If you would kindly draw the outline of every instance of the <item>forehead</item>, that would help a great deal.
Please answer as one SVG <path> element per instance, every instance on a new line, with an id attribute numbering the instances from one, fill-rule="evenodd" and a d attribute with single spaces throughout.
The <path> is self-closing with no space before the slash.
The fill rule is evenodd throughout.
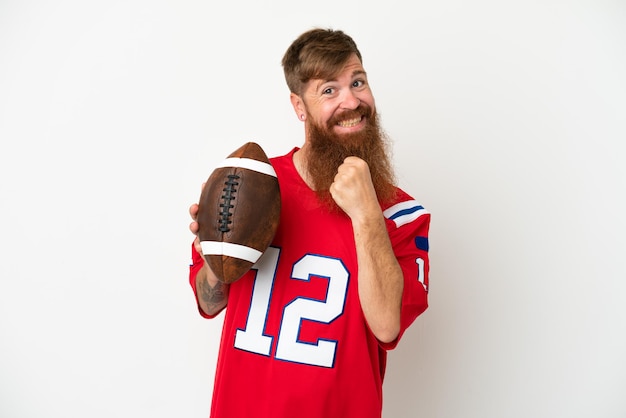
<path id="1" fill-rule="evenodd" d="M 331 80 L 346 76 L 351 77 L 357 74 L 366 74 L 361 61 L 356 54 L 352 54 L 348 60 L 344 64 L 335 74 L 330 75 L 329 80 Z"/>
<path id="2" fill-rule="evenodd" d="M 341 79 L 346 79 L 350 80 L 358 76 L 365 77 L 366 73 L 361 62 L 357 56 L 354 53 L 339 70 L 331 74 L 331 73 L 324 77 L 309 79 L 309 86 L 319 86 L 328 82 L 338 81 Z"/>

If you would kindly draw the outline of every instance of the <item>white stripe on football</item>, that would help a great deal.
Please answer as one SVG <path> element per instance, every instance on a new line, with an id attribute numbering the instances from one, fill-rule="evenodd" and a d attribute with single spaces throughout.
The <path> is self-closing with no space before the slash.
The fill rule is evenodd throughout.
<path id="1" fill-rule="evenodd" d="M 269 175 L 275 177 L 277 176 L 273 168 L 270 164 L 260 161 L 248 158 L 244 158 L 230 157 L 225 160 L 215 168 L 233 167 L 238 168 L 247 169 Z"/>
<path id="2" fill-rule="evenodd" d="M 227 242 L 211 241 L 200 241 L 203 255 L 217 255 L 233 257 L 254 263 L 259 259 L 262 254 L 263 253 L 253 248 L 237 244 Z"/>

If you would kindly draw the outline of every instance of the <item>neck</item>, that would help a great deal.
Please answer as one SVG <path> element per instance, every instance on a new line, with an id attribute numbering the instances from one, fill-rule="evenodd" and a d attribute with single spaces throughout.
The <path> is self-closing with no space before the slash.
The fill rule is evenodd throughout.
<path id="1" fill-rule="evenodd" d="M 314 190 L 312 181 L 310 180 L 310 176 L 308 171 L 306 167 L 306 158 L 307 160 L 306 151 L 306 143 L 299 150 L 294 153 L 293 158 L 294 165 L 298 173 L 305 183 L 313 190 Z"/>

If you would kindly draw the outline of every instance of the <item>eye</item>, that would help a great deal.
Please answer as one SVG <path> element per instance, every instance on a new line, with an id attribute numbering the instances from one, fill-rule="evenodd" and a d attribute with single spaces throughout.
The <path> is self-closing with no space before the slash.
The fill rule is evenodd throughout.
<path id="1" fill-rule="evenodd" d="M 365 85 L 365 81 L 363 80 L 356 80 L 352 82 L 352 87 L 361 87 Z"/>
<path id="2" fill-rule="evenodd" d="M 324 95 L 329 95 L 333 93 L 334 92 L 334 88 L 330 87 L 327 88 L 322 91 L 323 96 Z"/>

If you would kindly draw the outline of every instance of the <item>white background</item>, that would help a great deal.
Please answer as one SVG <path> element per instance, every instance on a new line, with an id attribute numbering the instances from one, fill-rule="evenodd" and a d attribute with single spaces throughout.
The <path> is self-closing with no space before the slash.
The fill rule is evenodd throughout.
<path id="1" fill-rule="evenodd" d="M 302 126 L 291 110 L 279 60 L 297 35 L 314 26 L 341 28 L 354 37 L 362 51 L 384 127 L 392 137 L 400 184 L 431 211 L 431 306 L 390 355 L 385 391 L 385 417 L 470 418 L 626 417 L 626 252 L 624 142 L 626 138 L 626 6 L 622 0 L 520 1 L 262 1 L 217 2 L 193 0 L 22 1 L 1 0 L 0 9 L 0 416 L 8 418 L 37 417 L 207 417 L 221 323 L 199 318 L 187 279 L 191 235 L 187 207 L 198 198 L 200 186 L 216 163 L 245 141 L 259 141 L 270 155 L 282 154 L 303 141 Z"/>

